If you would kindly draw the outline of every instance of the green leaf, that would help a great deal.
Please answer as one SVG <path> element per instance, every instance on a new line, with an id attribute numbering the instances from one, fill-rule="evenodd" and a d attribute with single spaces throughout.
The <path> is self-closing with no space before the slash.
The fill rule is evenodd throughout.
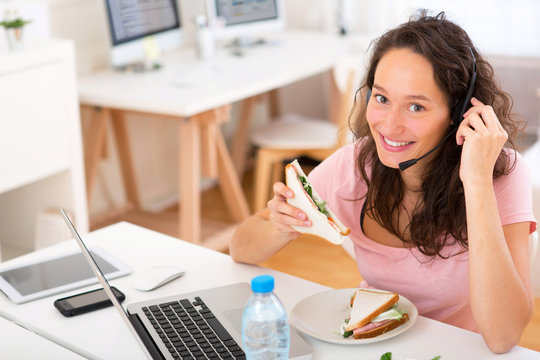
<path id="1" fill-rule="evenodd" d="M 18 28 L 22 27 L 27 24 L 31 22 L 32 21 L 27 20 L 23 20 L 19 18 L 17 19 L 11 20 L 7 20 L 0 22 L 0 25 L 6 28 Z"/>
<path id="2" fill-rule="evenodd" d="M 350 337 L 353 333 L 353 331 L 346 331 L 343 333 L 343 337 L 346 338 Z"/>
<path id="3" fill-rule="evenodd" d="M 380 360 L 392 360 L 392 354 L 391 352 L 387 352 L 381 356 Z M 430 360 L 439 360 L 441 359 L 441 355 L 439 355 L 435 357 Z"/>
<path id="4" fill-rule="evenodd" d="M 320 202 L 314 201 L 316 205 L 317 206 L 319 211 L 325 215 L 325 216 L 330 217 L 330 215 L 328 211 L 326 209 L 326 202 L 324 201 Z"/>
<path id="5" fill-rule="evenodd" d="M 330 215 L 326 208 L 326 202 L 324 201 L 318 201 L 313 198 L 313 192 L 311 187 L 306 177 L 300 176 L 298 176 L 298 177 L 302 184 L 304 189 L 309 195 L 310 196 L 320 212 L 324 214 L 325 216 L 330 217 Z"/>
<path id="6" fill-rule="evenodd" d="M 398 309 L 395 305 L 388 310 L 382 313 L 372 320 L 372 322 L 377 322 L 387 320 L 400 320 L 403 316 L 404 313 L 407 313 L 407 311 Z"/>

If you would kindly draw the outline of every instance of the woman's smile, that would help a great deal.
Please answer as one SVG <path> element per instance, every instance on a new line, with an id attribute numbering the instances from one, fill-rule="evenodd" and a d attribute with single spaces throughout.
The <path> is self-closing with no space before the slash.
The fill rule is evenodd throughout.
<path id="1" fill-rule="evenodd" d="M 381 143 L 386 150 L 394 152 L 398 152 L 405 151 L 411 148 L 411 146 L 416 142 L 412 141 L 396 141 L 389 139 L 391 138 L 386 137 L 381 134 L 379 134 L 379 135 L 381 139 Z"/>

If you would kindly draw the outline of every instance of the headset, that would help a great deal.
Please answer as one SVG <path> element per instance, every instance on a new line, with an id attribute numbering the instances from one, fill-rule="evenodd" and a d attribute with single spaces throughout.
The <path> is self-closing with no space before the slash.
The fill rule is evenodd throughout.
<path id="1" fill-rule="evenodd" d="M 473 67 L 470 82 L 469 82 L 466 96 L 456 105 L 455 109 L 461 109 L 458 111 L 453 111 L 452 118 L 452 129 L 439 143 L 439 144 L 425 154 L 418 158 L 412 159 L 399 163 L 399 169 L 402 171 L 417 163 L 417 162 L 430 154 L 441 146 L 458 128 L 463 119 L 464 114 L 471 106 L 470 102 L 472 98 L 476 83 L 477 73 L 476 59 L 473 52 L 472 48 L 469 48 L 473 61 Z M 366 105 L 367 107 L 372 94 L 372 89 L 368 88 L 366 95 Z"/>

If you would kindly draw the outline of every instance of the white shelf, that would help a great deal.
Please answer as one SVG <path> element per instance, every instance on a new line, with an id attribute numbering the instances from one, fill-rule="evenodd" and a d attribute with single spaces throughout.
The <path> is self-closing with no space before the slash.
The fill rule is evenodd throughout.
<path id="1" fill-rule="evenodd" d="M 3 248 L 16 249 L 11 255 L 33 250 L 37 215 L 50 208 L 62 206 L 70 210 L 76 220 L 78 227 L 84 232 L 88 231 L 88 223 L 81 135 L 74 58 L 74 48 L 72 42 L 67 40 L 53 40 L 35 44 L 29 44 L 20 50 L 3 54 L 0 58 L 0 98 L 2 102 L 0 109 L 0 180 L 0 241 Z"/>

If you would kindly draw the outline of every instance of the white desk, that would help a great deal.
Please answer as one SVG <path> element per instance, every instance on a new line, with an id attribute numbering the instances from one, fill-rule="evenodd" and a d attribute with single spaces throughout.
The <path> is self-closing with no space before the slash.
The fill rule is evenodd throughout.
<path id="1" fill-rule="evenodd" d="M 126 304 L 137 301 L 205 288 L 239 282 L 249 282 L 252 277 L 264 273 L 273 274 L 276 280 L 276 292 L 289 312 L 297 302 L 307 296 L 329 288 L 285 274 L 255 266 L 234 263 L 229 256 L 127 223 L 119 223 L 84 236 L 90 245 L 99 245 L 134 268 L 134 274 L 111 282 L 126 294 Z M 51 305 L 58 295 L 21 305 L 16 305 L 4 297 L 0 297 L 0 315 L 23 323 L 38 333 L 75 351 L 88 358 L 119 359 L 143 359 L 138 347 L 113 307 L 66 319 Z M 414 326 L 406 332 L 387 341 L 357 346 L 343 346 L 326 343 L 306 336 L 306 340 L 313 346 L 315 359 L 379 359 L 383 353 L 391 351 L 396 358 L 430 359 L 439 353 L 443 360 L 458 359 L 540 359 L 540 353 L 518 347 L 503 355 L 494 355 L 488 349 L 480 335 L 425 318 L 420 316 Z M 142 269 L 157 264 L 176 264 L 185 268 L 187 272 L 185 276 L 155 291 L 148 293 L 139 292 L 132 287 L 132 278 Z M 24 256 L 38 258 L 44 254 L 77 247 L 72 240 Z M 20 261 L 20 257 L 9 262 Z M 81 288 L 70 293 L 81 292 Z"/>
<path id="2" fill-rule="evenodd" d="M 249 209 L 235 170 L 243 166 L 237 164 L 245 154 L 250 115 L 252 111 L 255 97 L 292 83 L 330 70 L 343 53 L 357 50 L 350 46 L 350 40 L 322 33 L 304 32 L 287 32 L 269 37 L 270 44 L 246 50 L 246 55 L 242 57 L 231 57 L 228 50 L 220 49 L 215 60 L 202 63 L 197 60 L 193 49 L 186 49 L 167 55 L 163 60 L 164 67 L 158 71 L 143 73 L 120 73 L 110 70 L 92 73 L 79 78 L 79 98 L 82 106 L 97 109 L 85 146 L 87 185 L 87 191 L 90 198 L 106 126 L 107 118 L 113 120 L 128 201 L 137 208 L 140 204 L 137 186 L 134 175 L 124 117 L 125 113 L 155 114 L 177 120 L 179 125 L 179 189 L 182 197 L 179 221 L 180 238 L 194 242 L 200 242 L 200 183 L 201 173 L 208 178 L 218 178 L 225 200 L 234 219 L 240 221 L 249 215 Z M 229 104 L 243 100 L 245 106 L 240 117 L 231 157 L 219 129 L 219 124 L 229 120 Z M 198 82 L 189 81 L 187 85 L 178 85 L 177 80 L 184 74 L 188 75 L 194 68 L 203 78 Z"/>
<path id="3" fill-rule="evenodd" d="M 39 359 L 69 360 L 84 359 L 83 357 L 65 348 L 60 346 L 41 336 L 37 335 L 6 319 L 0 318 L 0 339 L 1 344 L 0 357 L 4 359 L 16 360 Z"/>

